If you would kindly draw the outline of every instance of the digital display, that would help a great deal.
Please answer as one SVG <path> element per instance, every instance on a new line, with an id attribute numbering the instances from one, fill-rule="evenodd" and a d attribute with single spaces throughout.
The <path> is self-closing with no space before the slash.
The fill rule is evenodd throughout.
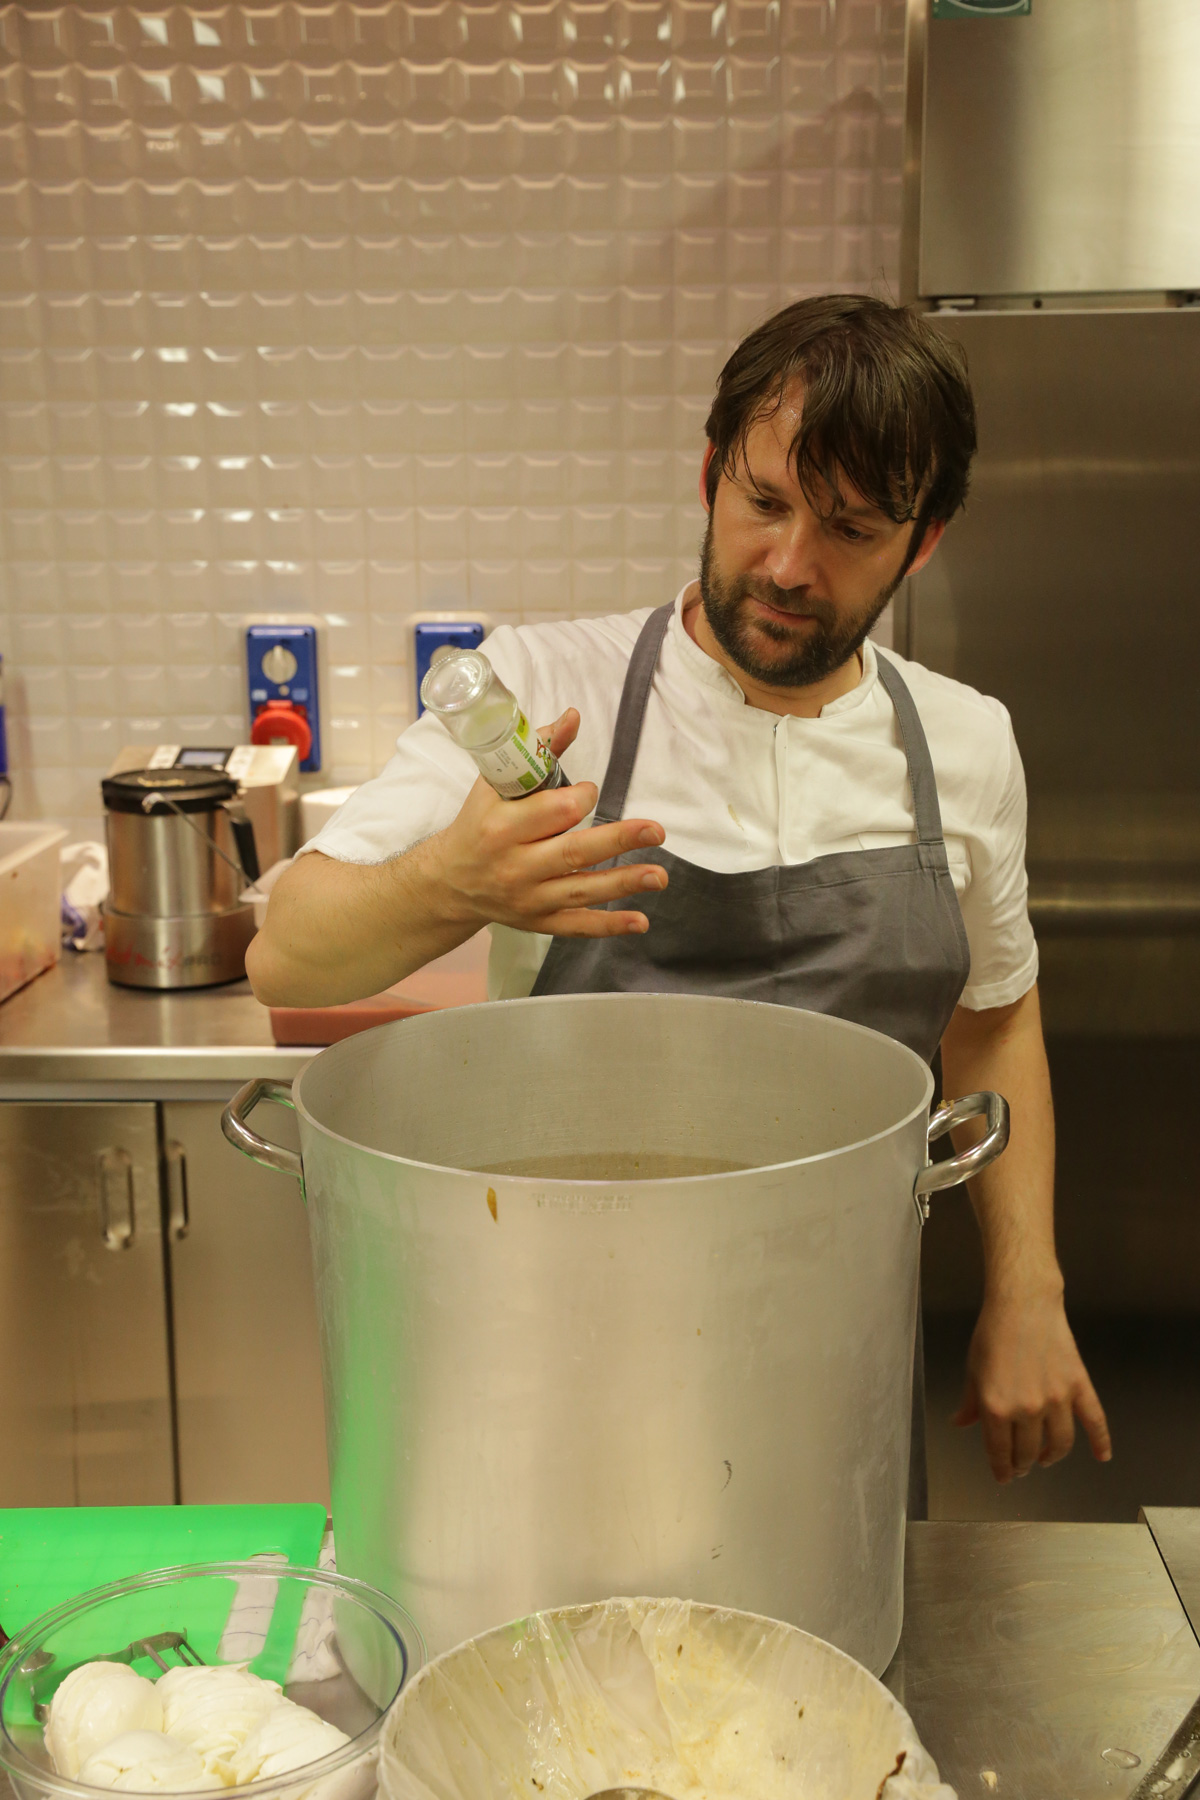
<path id="1" fill-rule="evenodd" d="M 173 766 L 179 768 L 213 769 L 218 770 L 223 769 L 231 752 L 231 747 L 221 748 L 195 747 L 181 749 Z"/>

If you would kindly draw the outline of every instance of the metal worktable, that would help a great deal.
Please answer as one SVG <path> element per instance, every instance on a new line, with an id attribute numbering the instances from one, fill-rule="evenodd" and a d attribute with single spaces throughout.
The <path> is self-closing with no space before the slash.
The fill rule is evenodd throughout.
<path id="1" fill-rule="evenodd" d="M 268 1012 L 254 997 L 246 981 L 211 988 L 166 992 L 117 987 L 107 980 L 102 954 L 72 954 L 0 1005 L 0 1098 L 201 1098 L 211 1089 L 213 1098 L 256 1076 L 291 1079 L 311 1054 L 310 1050 L 275 1047 Z"/>
<path id="2" fill-rule="evenodd" d="M 910 1524 L 907 1543 L 905 1622 L 899 1650 L 884 1680 L 909 1711 L 942 1776 L 964 1800 L 991 1792 L 1016 1800 L 1119 1800 L 1131 1792 L 1200 1693 L 1200 1646 L 1193 1626 L 1200 1623 L 1200 1509 L 1147 1508 L 1138 1524 L 994 1523 Z"/>
<path id="3" fill-rule="evenodd" d="M 994 1792 L 1008 1800 L 1119 1800 L 1129 1795 L 1200 1691 L 1200 1646 L 1189 1622 L 1200 1599 L 1200 1509 L 1147 1509 L 1138 1524 L 988 1523 L 913 1523 L 908 1532 L 905 1626 L 899 1650 L 884 1680 L 909 1711 L 942 1776 L 964 1800 Z"/>
<path id="4" fill-rule="evenodd" d="M 1138 1524 L 920 1523 L 908 1528 L 905 1628 L 886 1681 L 909 1711 L 944 1777 L 963 1799 L 992 1792 L 1017 1800 L 1123 1800 L 1167 1741 L 1200 1689 L 1200 1508 L 1147 1510 Z M 252 1076 L 293 1077 L 312 1052 L 273 1046 L 268 1015 L 244 984 L 167 995 L 116 988 L 107 982 L 101 956 L 72 957 L 0 1006 L 0 1099 L 218 1099 Z M 279 1232 L 293 1215 L 285 1212 L 272 1225 Z"/>

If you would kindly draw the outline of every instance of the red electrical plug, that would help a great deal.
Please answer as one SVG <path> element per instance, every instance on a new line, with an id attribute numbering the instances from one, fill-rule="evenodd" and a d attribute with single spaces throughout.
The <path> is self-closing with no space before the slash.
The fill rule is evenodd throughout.
<path id="1" fill-rule="evenodd" d="M 273 698 L 266 701 L 257 712 L 251 726 L 251 742 L 260 745 L 279 743 L 291 744 L 297 749 L 299 762 L 303 762 L 308 755 L 312 744 L 312 733 L 303 704 L 280 698 Z"/>

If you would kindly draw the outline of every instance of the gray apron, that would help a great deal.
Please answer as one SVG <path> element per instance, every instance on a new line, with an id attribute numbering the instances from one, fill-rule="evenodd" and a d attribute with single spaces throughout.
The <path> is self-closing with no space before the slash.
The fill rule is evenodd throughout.
<path id="1" fill-rule="evenodd" d="M 609 903 L 644 911 L 649 931 L 608 938 L 554 939 L 534 985 L 534 995 L 623 991 L 707 993 L 801 1007 L 855 1021 L 892 1036 L 931 1062 L 968 979 L 969 945 L 948 866 L 933 766 L 915 704 L 896 667 L 879 654 L 878 675 L 894 706 L 907 759 L 918 841 L 908 845 L 830 854 L 802 863 L 728 874 L 703 869 L 664 849 L 627 851 L 618 862 L 656 863 L 670 873 L 667 889 Z M 674 607 L 668 604 L 647 619 L 630 660 L 594 822 L 612 823 L 622 818 L 656 665 Z M 923 1519 L 927 1512 L 924 1406 L 923 1336 L 919 1308 L 908 1516 Z"/>

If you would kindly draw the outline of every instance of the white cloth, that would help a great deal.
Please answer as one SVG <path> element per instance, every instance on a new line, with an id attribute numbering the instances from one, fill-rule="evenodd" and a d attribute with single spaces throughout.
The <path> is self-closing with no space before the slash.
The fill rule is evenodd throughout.
<path id="1" fill-rule="evenodd" d="M 110 885 L 107 847 L 99 842 L 83 841 L 63 846 L 60 856 L 60 878 L 63 883 L 63 945 L 77 951 L 99 951 L 104 949 L 103 905 L 108 896 Z"/>
<path id="2" fill-rule="evenodd" d="M 667 850 L 694 863 L 723 873 L 800 863 L 832 853 L 912 843 L 915 833 L 907 766 L 894 709 L 877 675 L 877 649 L 867 640 L 858 685 L 812 718 L 782 716 L 748 705 L 735 681 L 691 639 L 681 617 L 686 587 L 676 602 L 650 696 L 625 812 L 663 825 Z M 970 945 L 972 970 L 961 1003 L 976 1010 L 1008 1004 L 1035 983 L 1039 958 L 1028 914 L 1025 864 L 1026 800 L 1023 771 L 1007 711 L 999 702 L 903 658 L 893 657 L 911 691 L 928 740 L 937 782 L 949 862 Z M 583 718 L 578 738 L 562 759 L 569 778 L 603 783 L 625 671 L 646 611 L 498 630 L 487 640 L 486 653 L 531 718 L 543 726 L 574 705 Z M 396 754 L 378 776 L 357 789 L 306 848 L 345 861 L 375 864 L 450 824 L 476 777 L 475 765 L 428 713 L 401 735 Z M 528 995 L 552 939 L 494 926 L 488 985 L 493 999 Z"/>

